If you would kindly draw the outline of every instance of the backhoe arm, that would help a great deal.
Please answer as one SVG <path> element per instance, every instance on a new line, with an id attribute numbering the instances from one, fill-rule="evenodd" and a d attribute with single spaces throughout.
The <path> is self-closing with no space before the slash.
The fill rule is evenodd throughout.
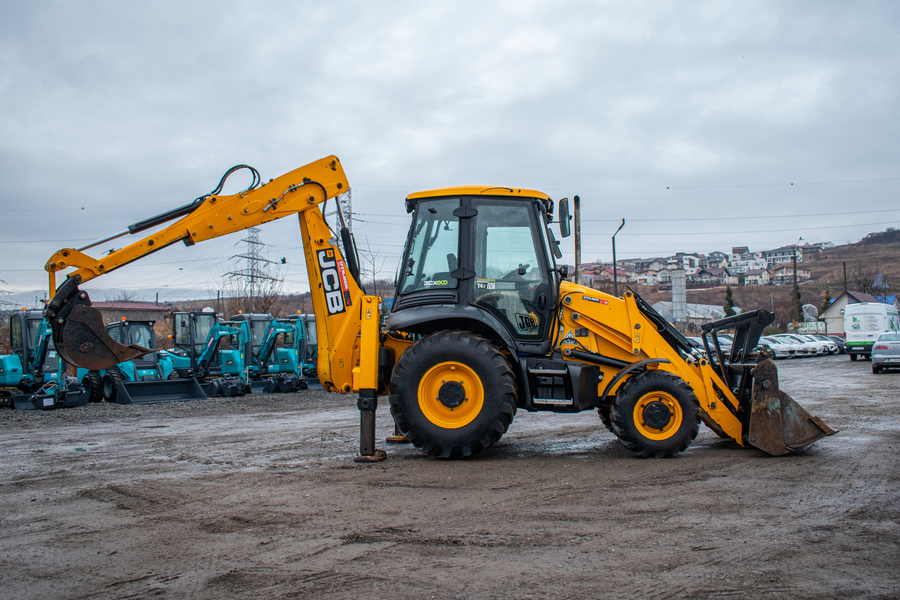
<path id="1" fill-rule="evenodd" d="M 299 214 L 314 306 L 319 324 L 319 357 L 335 360 L 335 371 L 342 374 L 334 383 L 334 388 L 344 391 L 355 389 L 352 372 L 358 360 L 359 313 L 363 294 L 334 241 L 336 237 L 325 222 L 321 208 L 326 201 L 348 191 L 349 185 L 339 160 L 331 156 L 297 169 L 257 187 L 232 195 L 207 195 L 185 206 L 132 225 L 122 234 L 137 233 L 173 220 L 171 224 L 99 259 L 86 255 L 82 249 L 65 248 L 55 253 L 46 264 L 54 296 L 45 310 L 45 316 L 50 324 L 57 349 L 65 362 L 91 369 L 102 369 L 149 352 L 145 347 L 120 345 L 108 336 L 98 311 L 91 308 L 87 293 L 78 289 L 78 285 L 140 259 L 179 240 L 189 245 L 253 227 L 288 215 Z M 56 273 L 69 268 L 76 268 L 55 291 Z M 332 378 L 319 376 L 327 388 Z M 346 245 L 350 235 L 343 231 Z M 331 365 L 325 365 L 324 370 L 331 371 Z"/>

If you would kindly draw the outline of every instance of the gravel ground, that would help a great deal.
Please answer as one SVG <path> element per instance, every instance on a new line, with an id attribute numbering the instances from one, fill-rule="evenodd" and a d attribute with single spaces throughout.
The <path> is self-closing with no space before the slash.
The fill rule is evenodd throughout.
<path id="1" fill-rule="evenodd" d="M 705 427 L 688 451 L 670 460 L 640 460 L 623 448 L 592 413 L 561 415 L 519 413 L 500 444 L 463 462 L 435 460 L 408 446 L 387 446 L 389 460 L 369 466 L 351 462 L 358 445 L 358 416 L 354 398 L 320 391 L 140 406 L 97 405 L 46 412 L 0 411 L 0 501 L 0 598 L 395 598 L 897 598 L 900 594 L 900 491 L 898 476 L 900 373 L 872 375 L 869 363 L 838 356 L 780 362 L 781 388 L 839 432 L 796 455 L 776 458 L 723 441 Z M 393 431 L 385 401 L 378 411 L 380 440 Z"/>

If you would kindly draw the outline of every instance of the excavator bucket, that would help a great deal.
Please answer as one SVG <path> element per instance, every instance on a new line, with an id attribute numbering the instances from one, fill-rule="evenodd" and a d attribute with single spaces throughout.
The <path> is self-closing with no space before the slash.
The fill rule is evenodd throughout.
<path id="1" fill-rule="evenodd" d="M 66 280 L 59 288 L 53 298 L 44 310 L 44 315 L 51 327 L 56 350 L 67 363 L 91 370 L 100 370 L 109 368 L 121 362 L 130 361 L 153 351 L 137 345 L 126 346 L 112 339 L 104 326 L 100 312 L 92 307 L 88 293 L 78 289 L 79 277 L 75 276 Z"/>
<path id="2" fill-rule="evenodd" d="M 754 371 L 754 379 L 751 400 L 748 440 L 750 444 L 772 455 L 781 455 L 800 450 L 821 438 L 835 434 L 837 431 L 830 428 L 819 417 L 812 416 L 787 394 L 779 389 L 777 369 L 772 358 L 767 358 L 756 364 Z"/>

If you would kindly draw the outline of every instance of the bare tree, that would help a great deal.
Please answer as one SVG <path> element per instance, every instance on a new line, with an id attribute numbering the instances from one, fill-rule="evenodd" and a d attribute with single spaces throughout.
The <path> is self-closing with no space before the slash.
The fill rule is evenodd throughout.
<path id="1" fill-rule="evenodd" d="M 143 300 L 139 292 L 131 290 L 119 290 L 112 294 L 106 294 L 104 297 L 104 301 L 111 302 L 139 302 Z"/>
<path id="2" fill-rule="evenodd" d="M 382 276 L 387 258 L 381 256 L 381 249 L 373 250 L 366 236 L 366 250 L 360 253 L 360 276 L 363 285 L 367 288 L 367 292 L 377 296 L 384 296 L 389 292 L 393 292 L 393 282 Z"/>
<path id="3" fill-rule="evenodd" d="M 876 296 L 881 296 L 885 295 L 891 289 L 883 275 L 883 268 L 879 262 L 865 263 L 861 261 L 857 261 L 852 268 L 849 278 L 854 286 L 854 290 Z"/>
<path id="4" fill-rule="evenodd" d="M 240 312 L 264 314 L 269 313 L 279 317 L 287 315 L 288 308 L 282 294 L 284 280 L 281 276 L 263 280 L 256 280 L 251 288 L 249 279 L 225 275 L 222 279 L 222 287 L 221 292 L 224 317 L 227 318 Z M 216 296 L 215 292 L 211 292 L 212 296 Z"/>

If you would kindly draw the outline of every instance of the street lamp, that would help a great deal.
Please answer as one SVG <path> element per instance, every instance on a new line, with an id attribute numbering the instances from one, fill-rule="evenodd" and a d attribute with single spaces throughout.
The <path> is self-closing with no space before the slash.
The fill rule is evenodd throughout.
<path id="1" fill-rule="evenodd" d="M 613 268 L 614 282 L 614 295 L 618 298 L 617 273 L 617 266 L 615 244 L 615 238 L 617 234 L 623 227 L 625 223 L 625 219 L 623 217 L 622 222 L 612 237 Z"/>

